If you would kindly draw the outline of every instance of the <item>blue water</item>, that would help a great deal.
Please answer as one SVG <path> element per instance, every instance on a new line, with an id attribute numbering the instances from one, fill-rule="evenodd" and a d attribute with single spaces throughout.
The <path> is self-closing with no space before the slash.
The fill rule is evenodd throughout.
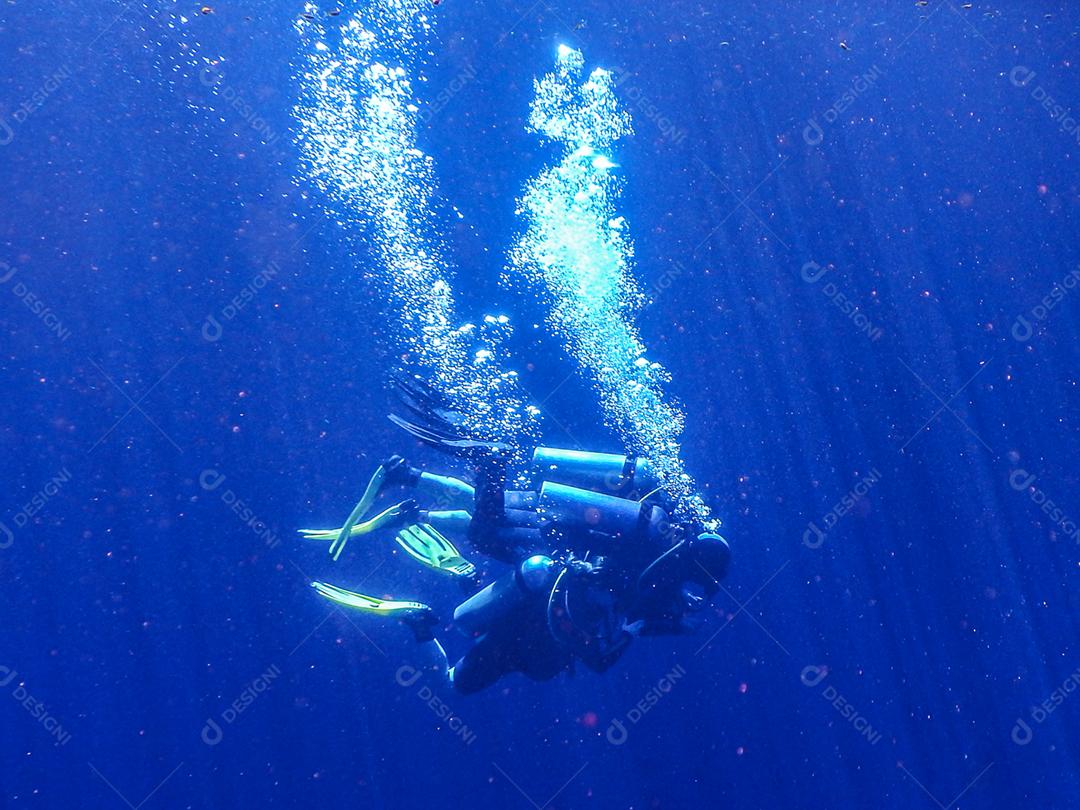
<path id="1" fill-rule="evenodd" d="M 634 320 L 686 418 L 681 457 L 734 547 L 733 567 L 698 636 L 640 639 L 611 672 L 535 683 L 516 675 L 468 699 L 427 681 L 399 685 L 412 643 L 400 627 L 336 611 L 307 587 L 317 577 L 453 608 L 457 588 L 385 554 L 380 544 L 353 542 L 339 564 L 295 538 L 297 527 L 343 520 L 378 459 L 398 451 L 435 470 L 447 460 L 415 446 L 383 416 L 396 405 L 385 385 L 399 335 L 360 224 L 336 222 L 304 174 L 294 137 L 300 4 L 211 1 L 212 14 L 170 3 L 6 4 L 0 18 L 0 308 L 2 380 L 0 702 L 0 795 L 8 808 L 456 807 L 541 808 L 1070 808 L 1080 788 L 1077 499 L 1080 224 L 1078 12 L 1061 2 L 882 4 L 480 2 L 446 0 L 430 12 L 436 25 L 418 96 L 444 99 L 418 132 L 446 203 L 441 236 L 459 268 L 454 295 L 465 318 L 505 311 L 518 326 L 507 349 L 524 389 L 543 409 L 548 444 L 619 450 L 591 385 L 544 324 L 545 304 L 498 281 L 523 226 L 514 209 L 528 180 L 559 156 L 525 126 L 535 78 L 551 70 L 561 43 L 613 72 L 636 131 L 612 147 L 636 254 L 632 270 L 651 301 Z"/>

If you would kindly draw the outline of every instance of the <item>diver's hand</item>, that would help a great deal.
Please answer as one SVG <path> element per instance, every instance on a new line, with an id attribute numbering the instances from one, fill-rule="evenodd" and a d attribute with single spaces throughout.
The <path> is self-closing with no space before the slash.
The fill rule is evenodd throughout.
<path id="1" fill-rule="evenodd" d="M 685 609 L 691 612 L 695 612 L 700 610 L 705 607 L 706 599 L 687 590 L 683 590 L 682 595 Z"/>
<path id="2" fill-rule="evenodd" d="M 624 621 L 622 625 L 621 630 L 631 636 L 635 637 L 639 636 L 645 625 L 645 620 L 638 620 L 631 623 Z"/>
<path id="3" fill-rule="evenodd" d="M 568 572 L 573 576 L 582 577 L 590 575 L 594 572 L 594 566 L 587 561 L 578 559 L 571 557 L 566 564 Z"/>
<path id="4" fill-rule="evenodd" d="M 579 577 L 587 577 L 599 579 L 607 570 L 604 565 L 604 557 L 598 557 L 592 562 L 577 558 L 571 553 L 566 559 L 565 564 L 568 571 L 572 576 Z"/>

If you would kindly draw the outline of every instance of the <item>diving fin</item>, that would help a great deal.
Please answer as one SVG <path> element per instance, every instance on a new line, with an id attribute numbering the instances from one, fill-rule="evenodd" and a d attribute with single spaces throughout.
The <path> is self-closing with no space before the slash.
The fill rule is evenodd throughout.
<path id="1" fill-rule="evenodd" d="M 449 398 L 426 383 L 419 376 L 408 377 L 403 374 L 391 375 L 391 381 L 403 403 L 408 409 L 426 422 L 436 423 L 449 429 L 460 428 L 464 422 L 464 415 L 454 408 Z"/>
<path id="2" fill-rule="evenodd" d="M 355 525 L 370 508 L 378 494 L 386 475 L 385 469 L 380 465 L 371 478 L 360 500 L 356 505 L 342 528 L 337 538 L 330 547 L 330 553 L 336 562 Z"/>
<path id="3" fill-rule="evenodd" d="M 427 428 L 408 421 L 394 414 L 389 414 L 389 419 L 397 425 L 424 443 L 442 450 L 459 455 L 466 455 L 477 452 L 494 453 L 509 451 L 509 445 L 499 442 L 489 442 L 467 438 L 447 433 L 441 433 L 434 429 Z"/>
<path id="4" fill-rule="evenodd" d="M 383 600 L 363 594 L 346 590 L 323 582 L 314 581 L 310 584 L 320 595 L 336 604 L 376 615 L 388 616 L 400 620 L 412 630 L 418 641 L 430 641 L 433 637 L 432 629 L 439 623 L 432 608 L 422 603 L 410 601 Z"/>
<path id="5" fill-rule="evenodd" d="M 406 611 L 431 611 L 430 607 L 421 603 L 413 601 L 406 601 L 384 600 L 356 592 L 349 591 L 323 582 L 314 581 L 310 584 L 318 593 L 331 601 L 344 606 L 376 614 L 389 615 Z"/>
<path id="6" fill-rule="evenodd" d="M 475 566 L 463 557 L 452 542 L 430 525 L 421 523 L 410 526 L 398 532 L 396 539 L 398 543 L 409 555 L 422 564 L 442 573 L 457 577 L 472 577 L 476 571 Z"/>
<path id="7" fill-rule="evenodd" d="M 386 478 L 387 471 L 381 464 L 375 471 L 368 483 L 362 496 L 351 512 L 345 524 L 340 529 L 332 530 L 321 530 L 301 529 L 300 533 L 307 539 L 334 539 L 329 550 L 336 561 L 344 546 L 357 524 L 372 506 Z"/>
<path id="8" fill-rule="evenodd" d="M 301 536 L 309 540 L 332 540 L 330 551 L 336 561 L 340 555 L 349 537 L 363 535 L 392 524 L 414 519 L 418 513 L 418 507 L 415 500 L 409 499 L 387 509 L 366 521 L 359 523 L 353 518 L 363 503 L 357 505 L 344 527 L 328 530 L 300 529 Z"/>

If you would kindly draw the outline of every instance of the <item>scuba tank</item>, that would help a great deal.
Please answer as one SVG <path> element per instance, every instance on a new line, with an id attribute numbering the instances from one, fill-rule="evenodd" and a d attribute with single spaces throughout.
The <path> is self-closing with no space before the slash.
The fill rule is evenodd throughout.
<path id="1" fill-rule="evenodd" d="M 631 456 L 543 447 L 536 447 L 532 460 L 532 469 L 538 479 L 564 485 L 606 492 L 618 496 L 640 498 L 658 486 L 658 481 L 646 460 Z"/>
<path id="2" fill-rule="evenodd" d="M 559 483 L 545 482 L 541 488 L 538 501 L 540 512 L 561 528 L 587 530 L 613 535 L 624 535 L 636 532 L 642 520 L 643 506 L 640 502 Z"/>
<path id="3" fill-rule="evenodd" d="M 539 513 L 558 530 L 591 532 L 595 537 L 638 537 L 648 546 L 672 531 L 664 509 L 644 502 L 546 481 L 541 488 L 538 499 Z"/>
<path id="4" fill-rule="evenodd" d="M 543 555 L 535 555 L 525 560 L 511 572 L 499 578 L 458 606 L 454 613 L 454 622 L 467 633 L 477 635 L 487 632 L 502 617 L 534 600 L 546 598 L 559 573 L 559 567 L 551 558 Z"/>

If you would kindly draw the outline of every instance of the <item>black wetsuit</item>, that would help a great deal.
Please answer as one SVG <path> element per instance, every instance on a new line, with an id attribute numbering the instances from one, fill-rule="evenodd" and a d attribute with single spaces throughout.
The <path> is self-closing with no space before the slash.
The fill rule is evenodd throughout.
<path id="1" fill-rule="evenodd" d="M 454 688 L 465 695 L 484 690 L 506 674 L 519 672 L 536 681 L 549 680 L 572 665 L 573 656 L 569 650 L 558 644 L 548 630 L 545 607 L 535 603 L 520 606 L 506 613 L 501 620 L 479 637 L 454 667 Z"/>
<path id="2" fill-rule="evenodd" d="M 600 574 L 570 583 L 584 602 L 595 596 L 612 613 L 603 631 L 584 629 L 557 609 L 549 613 L 549 591 L 523 596 L 475 635 L 475 642 L 454 667 L 455 689 L 469 694 L 493 685 L 502 675 L 518 671 L 535 680 L 546 680 L 571 667 L 577 659 L 597 673 L 606 670 L 618 659 L 633 636 L 620 629 L 622 621 L 645 620 L 646 632 L 678 632 L 679 583 L 673 578 L 681 573 L 679 565 L 655 566 L 642 594 L 639 577 L 671 544 L 652 529 L 657 519 L 641 521 L 640 531 L 616 537 L 593 531 L 563 528 L 557 517 L 544 515 L 538 507 L 538 492 L 505 490 L 505 466 L 491 461 L 477 469 L 476 500 L 468 540 L 475 549 L 499 561 L 516 566 L 531 555 L 571 552 L 580 559 L 597 547 L 605 551 Z M 642 507 L 643 515 L 650 516 L 652 507 Z"/>

